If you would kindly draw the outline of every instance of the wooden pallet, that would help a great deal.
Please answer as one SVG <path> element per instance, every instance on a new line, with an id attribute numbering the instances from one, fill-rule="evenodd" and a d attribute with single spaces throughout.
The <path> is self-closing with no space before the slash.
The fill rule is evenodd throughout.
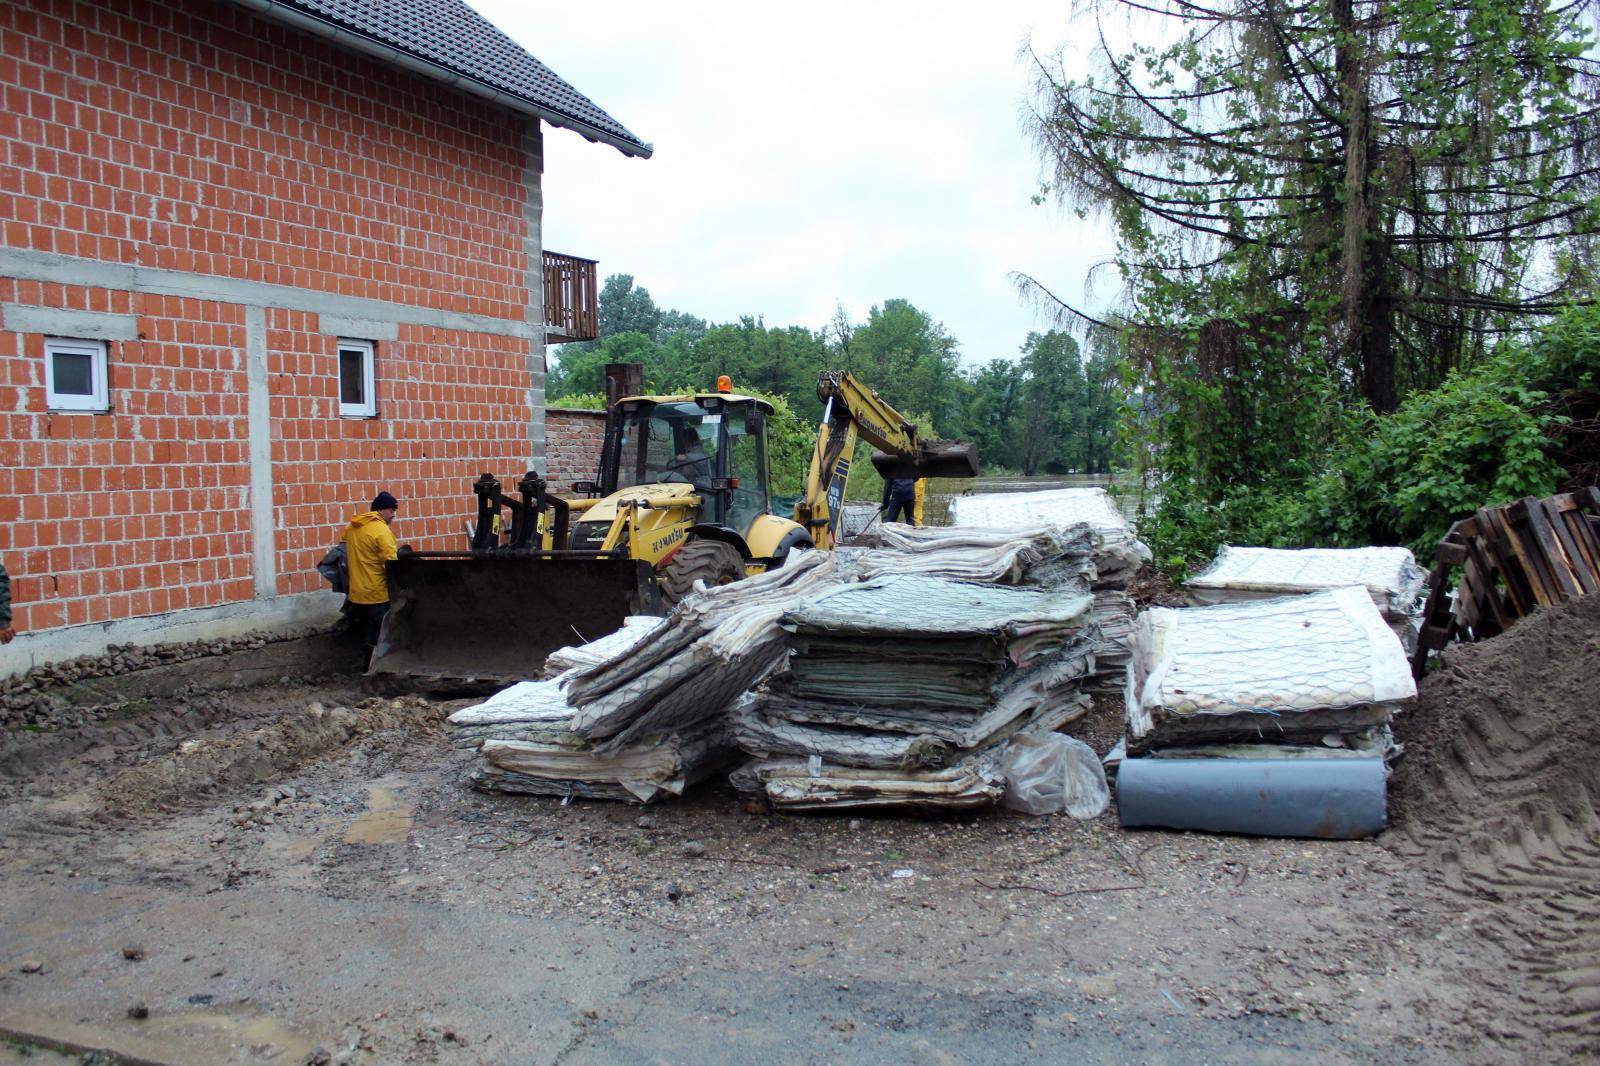
<path id="1" fill-rule="evenodd" d="M 1479 640 L 1499 634 L 1535 609 L 1600 591 L 1600 488 L 1592 487 L 1581 491 L 1539 499 L 1531 497 L 1499 507 L 1485 508 L 1453 525 L 1439 545 L 1428 585 L 1426 606 L 1413 662 L 1413 674 L 1420 680 L 1428 655 L 1457 640 Z M 1446 586 L 1450 576 L 1458 567 L 1463 574 L 1452 601 Z"/>

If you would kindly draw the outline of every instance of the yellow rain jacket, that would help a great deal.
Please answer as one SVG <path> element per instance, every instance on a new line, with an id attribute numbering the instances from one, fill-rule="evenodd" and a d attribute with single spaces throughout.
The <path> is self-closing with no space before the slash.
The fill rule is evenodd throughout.
<path id="1" fill-rule="evenodd" d="M 349 580 L 348 597 L 352 603 L 366 605 L 387 603 L 390 599 L 384 562 L 397 558 L 398 550 L 397 542 L 387 523 L 377 511 L 369 511 L 354 516 L 341 538 L 346 545 Z"/>

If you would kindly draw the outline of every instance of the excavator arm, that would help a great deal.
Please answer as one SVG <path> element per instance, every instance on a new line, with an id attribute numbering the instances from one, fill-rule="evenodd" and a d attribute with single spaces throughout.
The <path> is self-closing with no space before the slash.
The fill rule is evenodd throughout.
<path id="1" fill-rule="evenodd" d="M 818 378 L 818 395 L 825 408 L 807 478 L 805 495 L 795 508 L 795 521 L 807 529 L 818 548 L 830 549 L 836 541 L 852 459 L 858 439 L 864 439 L 877 450 L 872 463 L 884 477 L 976 477 L 979 471 L 975 447 L 969 444 L 922 440 L 917 427 L 872 389 L 846 371 L 825 371 Z"/>

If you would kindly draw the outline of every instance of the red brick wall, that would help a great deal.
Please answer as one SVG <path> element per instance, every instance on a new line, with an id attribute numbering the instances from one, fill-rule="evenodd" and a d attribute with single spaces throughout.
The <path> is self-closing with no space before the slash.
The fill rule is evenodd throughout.
<path id="1" fill-rule="evenodd" d="M 127 0 L 111 3 L 9 0 L 0 6 L 0 141 L 9 157 L 0 174 L 0 228 L 6 246 L 254 280 L 505 318 L 521 318 L 525 301 L 521 120 L 512 113 L 213 0 Z"/>
<path id="2" fill-rule="evenodd" d="M 523 118 L 211 0 L 92 2 L 9 0 L 0 4 L 0 246 L 262 282 L 523 323 L 526 303 Z M 18 626 L 28 631 L 248 600 L 253 594 L 245 309 L 237 304 L 18 280 L 0 275 L 0 303 L 133 314 L 141 339 L 109 342 L 110 414 L 65 414 L 46 411 L 42 336 L 0 330 L 0 556 L 12 574 Z M 474 508 L 469 484 L 482 469 L 513 477 L 529 466 L 528 340 L 402 323 L 397 340 L 377 340 L 377 419 L 338 418 L 335 344 L 314 313 L 268 308 L 266 312 L 278 593 L 321 588 L 312 567 L 348 518 L 384 487 L 403 501 L 396 534 L 418 548 L 456 547 Z"/>
<path id="3" fill-rule="evenodd" d="M 318 332 L 315 314 L 268 311 L 268 347 L 272 394 L 274 479 L 278 508 L 278 588 L 283 594 L 325 587 L 313 568 L 354 513 L 365 510 L 379 488 L 389 490 L 402 504 L 394 527 L 397 539 L 418 549 L 466 548 L 464 522 L 476 516 L 471 484 L 482 471 L 493 472 L 509 485 L 527 468 L 527 342 L 402 325 L 399 341 L 376 343 L 377 419 L 338 418 L 336 338 Z"/>
<path id="4" fill-rule="evenodd" d="M 579 480 L 593 480 L 597 477 L 604 434 L 605 412 L 573 409 L 547 408 L 546 413 L 546 445 L 547 465 L 546 480 L 559 492 L 570 495 L 572 483 Z"/>
<path id="5" fill-rule="evenodd" d="M 112 414 L 47 412 L 43 397 L 43 337 L 0 331 L 0 377 L 6 396 L 0 441 L 0 556 L 12 576 L 17 626 L 29 631 L 229 602 L 251 596 L 242 309 L 198 301 L 144 296 L 138 317 L 144 341 L 108 342 Z M 0 302 L 129 313 L 129 294 L 0 279 Z"/>

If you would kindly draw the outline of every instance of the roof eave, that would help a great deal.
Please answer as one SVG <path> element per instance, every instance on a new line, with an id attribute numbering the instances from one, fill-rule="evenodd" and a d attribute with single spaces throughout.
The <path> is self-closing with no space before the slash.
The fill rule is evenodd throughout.
<path id="1" fill-rule="evenodd" d="M 320 36 L 387 62 L 560 127 L 572 130 L 592 142 L 607 144 L 627 156 L 647 159 L 653 155 L 653 146 L 634 142 L 614 135 L 578 118 L 558 112 L 377 40 L 300 11 L 285 7 L 273 0 L 232 0 L 236 4 L 277 22 Z"/>

